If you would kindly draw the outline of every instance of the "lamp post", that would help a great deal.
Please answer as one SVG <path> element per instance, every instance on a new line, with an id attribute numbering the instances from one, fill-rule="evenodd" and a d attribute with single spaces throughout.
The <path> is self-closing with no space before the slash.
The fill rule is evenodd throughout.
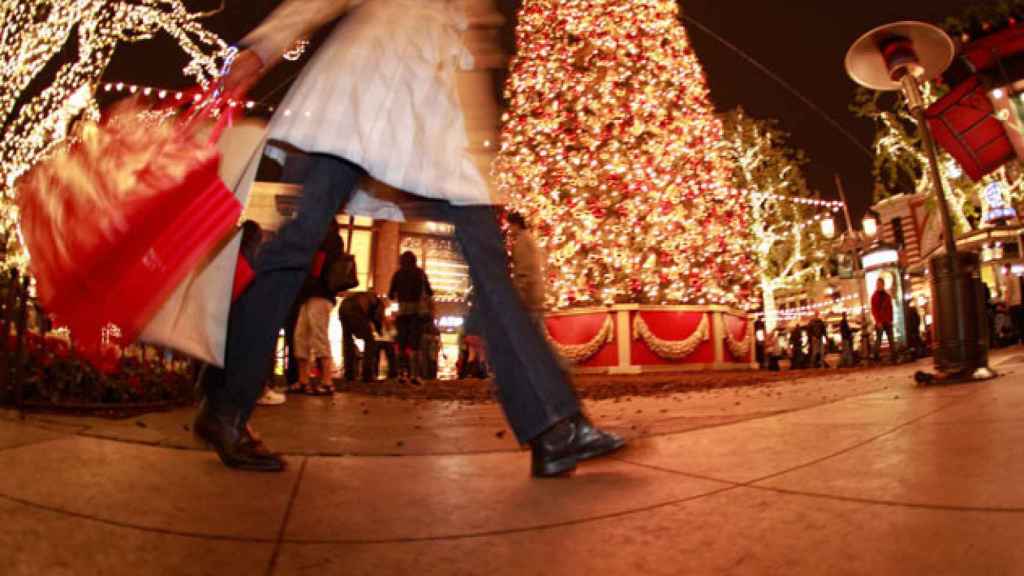
<path id="1" fill-rule="evenodd" d="M 863 247 L 863 239 L 853 226 L 845 193 L 840 177 L 836 173 L 835 181 L 842 205 L 848 233 L 852 241 L 852 247 L 851 252 L 854 277 L 857 287 L 862 330 L 867 330 L 867 302 L 861 258 Z M 876 227 L 871 236 L 878 232 Z M 868 229 L 862 228 L 866 233 Z M 862 221 L 862 225 L 867 223 Z"/>
<path id="2" fill-rule="evenodd" d="M 938 350 L 935 355 L 935 363 L 938 370 L 954 378 L 980 378 L 992 375 L 987 366 L 987 347 L 978 343 L 979 331 L 976 306 L 968 305 L 967 295 L 976 300 L 976 288 L 969 275 L 976 264 L 957 252 L 954 230 L 933 139 L 928 126 L 920 83 L 930 81 L 944 72 L 952 62 L 955 52 L 953 40 L 938 27 L 922 22 L 907 21 L 884 25 L 868 32 L 855 42 L 846 54 L 845 65 L 849 76 L 860 85 L 876 90 L 887 91 L 901 90 L 918 124 L 928 159 L 943 228 L 945 248 L 944 260 L 931 261 L 933 298 L 939 316 L 947 320 L 937 325 Z M 965 263 L 969 270 L 962 270 Z"/>

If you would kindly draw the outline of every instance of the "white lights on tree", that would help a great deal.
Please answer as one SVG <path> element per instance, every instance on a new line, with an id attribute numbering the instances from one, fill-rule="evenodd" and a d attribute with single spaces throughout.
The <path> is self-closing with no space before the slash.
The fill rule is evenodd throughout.
<path id="1" fill-rule="evenodd" d="M 751 118 L 740 109 L 726 115 L 724 122 L 729 155 L 734 163 L 734 182 L 739 189 L 754 191 L 747 195 L 750 207 L 752 239 L 750 249 L 757 261 L 759 286 L 768 329 L 773 330 L 779 317 L 775 299 L 776 291 L 799 288 L 820 277 L 827 258 L 825 226 L 832 212 L 841 207 L 841 203 L 813 198 L 802 172 L 802 166 L 808 161 L 802 153 L 789 149 L 785 143 L 787 136 L 770 122 Z"/>

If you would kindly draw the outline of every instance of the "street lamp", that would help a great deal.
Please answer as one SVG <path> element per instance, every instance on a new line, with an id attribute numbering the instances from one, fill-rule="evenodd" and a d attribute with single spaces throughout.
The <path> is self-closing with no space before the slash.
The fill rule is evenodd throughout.
<path id="1" fill-rule="evenodd" d="M 869 215 L 863 218 L 862 223 L 862 229 L 865 235 L 870 238 L 875 238 L 878 232 L 878 224 L 876 219 L 873 216 Z"/>
<path id="2" fill-rule="evenodd" d="M 826 238 L 830 240 L 834 238 L 836 233 L 835 221 L 830 215 L 820 221 L 821 231 L 823 235 Z"/>
<path id="3" fill-rule="evenodd" d="M 840 177 L 836 173 L 835 181 L 841 202 L 846 225 L 852 261 L 853 278 L 856 283 L 860 313 L 861 328 L 865 335 L 868 327 L 867 310 L 868 299 L 865 286 L 863 269 L 861 261 L 861 254 L 863 247 L 863 234 L 859 234 L 853 227 L 852 220 L 843 185 Z"/>
<path id="4" fill-rule="evenodd" d="M 881 26 L 865 34 L 852 45 L 846 56 L 845 63 L 848 74 L 858 84 L 875 90 L 886 91 L 902 90 L 915 117 L 930 163 L 931 174 L 942 223 L 946 254 L 929 262 L 936 315 L 936 342 L 935 365 L 938 370 L 954 378 L 979 378 L 991 376 L 992 372 L 987 367 L 987 343 L 980 343 L 985 331 L 980 323 L 978 305 L 978 289 L 970 274 L 977 269 L 977 257 L 972 254 L 958 254 L 949 207 L 937 158 L 935 144 L 928 126 L 920 83 L 930 81 L 940 75 L 951 65 L 956 49 L 951 38 L 938 27 L 922 22 L 907 21 Z"/>

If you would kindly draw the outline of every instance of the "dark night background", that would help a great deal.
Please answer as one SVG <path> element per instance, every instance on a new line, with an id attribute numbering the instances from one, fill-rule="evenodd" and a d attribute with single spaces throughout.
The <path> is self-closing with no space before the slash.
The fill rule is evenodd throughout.
<path id="1" fill-rule="evenodd" d="M 820 0 L 681 0 L 681 7 L 686 16 L 706 27 L 765 66 L 827 114 L 860 142 L 859 146 L 783 86 L 694 24 L 687 25 L 694 48 L 702 61 L 716 107 L 723 111 L 741 105 L 753 116 L 779 118 L 783 129 L 791 133 L 791 143 L 807 152 L 812 162 L 807 171 L 812 185 L 826 198 L 836 197 L 833 174 L 841 175 L 856 219 L 870 203 L 872 187 L 871 159 L 864 149 L 871 146 L 873 130 L 871 123 L 856 117 L 848 110 L 855 88 L 844 72 L 843 61 L 848 46 L 867 30 L 887 22 L 910 19 L 940 22 L 946 17 L 959 14 L 976 0 L 863 0 L 856 2 L 831 2 Z M 106 75 L 105 79 L 172 87 L 184 83 L 177 72 L 185 62 L 169 39 L 163 38 L 121 50 Z M 226 10 L 210 19 L 209 26 L 231 41 L 237 40 L 280 2 L 272 0 L 226 0 Z M 297 72 L 297 64 L 291 64 L 273 72 L 255 90 L 254 97 L 261 98 L 273 91 L 272 100 L 282 97 L 286 80 Z M 510 21 L 503 33 L 508 53 L 514 50 L 512 31 L 518 0 L 496 0 Z M 209 9 L 218 3 L 212 0 L 195 0 L 187 4 L 194 9 Z"/>

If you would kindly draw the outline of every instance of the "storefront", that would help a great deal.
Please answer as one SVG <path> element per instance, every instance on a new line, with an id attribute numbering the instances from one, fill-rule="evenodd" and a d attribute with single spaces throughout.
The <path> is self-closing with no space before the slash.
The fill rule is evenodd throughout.
<path id="1" fill-rule="evenodd" d="M 458 335 L 467 312 L 465 298 L 470 285 L 468 269 L 460 254 L 450 225 L 436 222 L 416 222 L 398 223 L 338 214 L 337 219 L 345 246 L 355 256 L 359 285 L 351 292 L 372 291 L 385 296 L 390 287 L 390 279 L 398 267 L 399 254 L 408 250 L 414 253 L 420 266 L 425 270 L 434 291 L 434 319 L 441 333 L 441 352 L 439 360 L 439 376 L 454 377 L 458 357 Z M 298 190 L 296 186 L 281 183 L 257 182 L 243 218 L 257 221 L 267 234 L 272 234 L 294 214 Z M 336 309 L 331 318 L 329 333 L 335 365 L 342 367 L 342 328 Z M 283 341 L 278 348 L 283 354 Z M 357 340 L 357 348 L 363 344 Z"/>
<path id="2" fill-rule="evenodd" d="M 904 346 L 907 341 L 906 318 L 906 303 L 910 294 L 910 287 L 901 265 L 899 252 L 893 247 L 881 246 L 863 255 L 862 260 L 865 287 L 869 296 L 875 293 L 878 281 L 882 281 L 893 302 L 893 331 L 896 342 Z"/>

